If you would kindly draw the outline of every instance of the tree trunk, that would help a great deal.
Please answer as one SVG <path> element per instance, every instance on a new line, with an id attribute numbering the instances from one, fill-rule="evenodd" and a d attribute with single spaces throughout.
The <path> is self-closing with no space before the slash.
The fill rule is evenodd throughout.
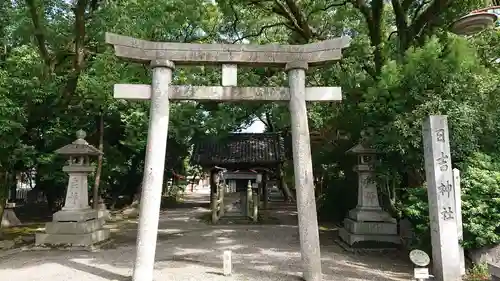
<path id="1" fill-rule="evenodd" d="M 103 159 L 103 155 L 99 155 L 98 158 L 97 171 L 96 169 L 95 181 L 93 191 L 93 208 L 97 210 L 99 208 L 99 204 L 101 200 L 101 199 L 99 195 L 99 188 L 102 170 Z M 101 152 L 103 151 L 104 133 L 104 118 L 102 110 L 101 111 L 99 117 L 99 143 L 98 148 Z"/>
<path id="2" fill-rule="evenodd" d="M 138 186 L 136 192 L 133 196 L 133 197 L 132 201 L 131 206 L 138 206 L 140 203 L 142 188 L 142 183 L 139 185 Z"/>
<path id="3" fill-rule="evenodd" d="M 16 202 L 17 198 L 17 184 L 11 184 L 8 189 L 11 191 L 9 192 L 7 192 L 6 196 L 7 200 L 11 200 L 11 202 Z M 9 195 L 10 193 L 10 197 Z"/>
<path id="4" fill-rule="evenodd" d="M 191 189 L 190 187 L 191 192 L 194 192 L 194 187 L 196 180 L 196 178 L 198 174 L 196 171 L 192 176 L 193 177 L 191 183 Z M 201 180 L 201 175 L 200 178 Z"/>
<path id="5" fill-rule="evenodd" d="M 421 170 L 420 169 L 412 168 L 407 171 L 407 186 L 411 188 L 420 187 L 422 186 L 425 181 L 425 177 Z"/>
<path id="6" fill-rule="evenodd" d="M 131 200 L 130 205 L 139 205 L 142 191 L 143 173 L 136 173 L 136 170 L 130 170 L 128 173 L 126 178 L 127 180 L 126 185 L 128 186 L 125 188 L 127 196 L 130 196 Z M 132 158 L 131 167 L 137 167 L 141 165 L 142 159 L 145 159 L 143 154 L 139 154 Z M 135 187 L 135 191 L 129 187 Z M 120 195 L 122 194 L 117 194 Z"/>

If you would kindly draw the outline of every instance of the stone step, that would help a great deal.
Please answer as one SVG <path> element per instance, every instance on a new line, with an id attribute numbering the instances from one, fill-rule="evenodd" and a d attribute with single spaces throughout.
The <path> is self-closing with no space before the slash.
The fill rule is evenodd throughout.
<path id="1" fill-rule="evenodd" d="M 252 222 L 252 220 L 248 217 L 240 215 L 238 216 L 227 216 L 225 215 L 219 219 L 219 223 L 224 224 L 247 224 Z"/>
<path id="2" fill-rule="evenodd" d="M 94 220 L 83 222 L 50 222 L 46 224 L 46 233 L 51 234 L 81 234 L 92 233 L 102 228 L 103 224 L 101 220 L 95 219 Z"/>
<path id="3" fill-rule="evenodd" d="M 399 235 L 395 235 L 369 234 L 355 234 L 348 231 L 344 228 L 339 229 L 339 237 L 351 247 L 374 248 L 397 248 L 401 241 Z"/>
<path id="4" fill-rule="evenodd" d="M 344 228 L 349 232 L 354 234 L 365 235 L 363 234 L 372 235 L 397 235 L 397 223 L 389 222 L 371 222 L 355 221 L 347 217 L 344 221 Z"/>
<path id="5" fill-rule="evenodd" d="M 233 211 L 229 212 L 225 212 L 223 217 L 242 217 L 245 216 L 241 213 L 243 212 L 236 211 Z"/>

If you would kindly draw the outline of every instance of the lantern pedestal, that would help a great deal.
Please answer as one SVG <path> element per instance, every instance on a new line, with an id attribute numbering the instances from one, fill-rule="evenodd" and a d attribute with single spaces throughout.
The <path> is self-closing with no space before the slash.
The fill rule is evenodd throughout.
<path id="1" fill-rule="evenodd" d="M 96 219 L 98 218 L 98 214 L 96 210 L 89 208 L 90 209 L 74 210 L 62 210 L 53 214 L 53 221 L 58 222 L 85 222 Z"/>
<path id="2" fill-rule="evenodd" d="M 381 208 L 379 203 L 377 187 L 376 183 L 372 180 L 374 173 L 372 166 L 375 160 L 375 151 L 360 144 L 347 151 L 358 155 L 358 164 L 353 168 L 358 174 L 358 203 L 356 208 L 349 211 L 348 217 L 344 219 L 344 226 L 339 232 L 340 237 L 349 247 L 364 248 L 392 248 L 400 244 L 400 239 L 397 233 L 397 222 L 392 216 Z"/>
<path id="3" fill-rule="evenodd" d="M 88 175 L 94 171 L 94 167 L 90 166 L 87 156 L 98 154 L 100 151 L 88 144 L 81 136 L 72 144 L 59 149 L 57 153 L 71 155 L 69 165 L 62 169 L 69 174 L 69 177 L 64 207 L 53 215 L 53 221 L 46 224 L 45 233 L 37 233 L 36 236 L 35 244 L 40 245 L 44 244 L 59 245 L 82 246 L 89 246 L 108 239 L 110 234 L 109 229 L 103 229 L 104 220 L 99 219 L 99 211 L 90 208 L 88 204 Z"/>
<path id="4" fill-rule="evenodd" d="M 7 203 L 4 208 L 4 211 L 2 217 L 0 217 L 0 227 L 10 227 L 17 226 L 21 225 L 21 222 L 16 215 L 14 210 L 15 208 L 16 203 Z"/>
<path id="5" fill-rule="evenodd" d="M 103 207 L 100 206 L 98 210 L 97 209 L 98 216 L 98 220 L 100 220 L 103 224 L 107 221 L 110 220 L 111 216 L 110 212 L 106 208 L 105 206 Z"/>
<path id="6" fill-rule="evenodd" d="M 99 196 L 97 209 L 98 213 L 98 219 L 105 223 L 106 221 L 111 219 L 111 215 L 105 204 L 103 199 Z"/>

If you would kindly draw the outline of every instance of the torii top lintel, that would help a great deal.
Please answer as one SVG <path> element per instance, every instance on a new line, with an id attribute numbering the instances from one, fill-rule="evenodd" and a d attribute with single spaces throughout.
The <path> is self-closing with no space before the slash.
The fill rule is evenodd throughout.
<path id="1" fill-rule="evenodd" d="M 324 41 L 302 45 L 287 45 L 269 44 L 265 45 L 245 44 L 203 44 L 160 42 L 155 42 L 143 40 L 111 33 L 106 33 L 106 43 L 113 45 L 117 56 L 121 58 L 138 62 L 149 62 L 156 59 L 164 59 L 172 61 L 178 65 L 207 64 L 231 64 L 259 66 L 284 66 L 288 63 L 297 61 L 306 62 L 311 66 L 315 66 L 338 60 L 342 57 L 341 50 L 349 46 L 350 41 L 350 37 L 341 37 Z"/>

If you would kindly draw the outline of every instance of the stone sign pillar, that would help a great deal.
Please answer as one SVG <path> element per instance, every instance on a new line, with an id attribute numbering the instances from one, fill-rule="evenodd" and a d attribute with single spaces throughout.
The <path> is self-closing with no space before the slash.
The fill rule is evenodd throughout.
<path id="1" fill-rule="evenodd" d="M 457 221 L 457 232 L 459 241 L 463 239 L 463 225 L 462 221 L 461 200 L 461 192 L 460 171 L 455 167 L 452 171 L 454 191 L 455 197 L 456 223 Z M 459 248 L 460 262 L 460 272 L 462 276 L 466 274 L 465 259 L 464 250 L 461 244 Z"/>
<path id="2" fill-rule="evenodd" d="M 358 144 L 346 152 L 357 155 L 358 163 L 354 168 L 358 175 L 358 203 L 355 209 L 349 211 L 348 217 L 344 221 L 344 228 L 340 229 L 339 234 L 342 240 L 352 247 L 373 248 L 389 248 L 400 244 L 400 238 L 397 232 L 397 224 L 395 219 L 381 208 L 379 203 L 377 186 L 373 179 L 374 176 L 373 165 L 376 160 L 376 153 L 374 149 L 368 148 L 362 144 Z"/>
<path id="3" fill-rule="evenodd" d="M 288 79 L 290 91 L 290 95 L 289 110 L 291 114 L 291 130 L 293 146 L 293 158 L 295 185 L 296 191 L 298 215 L 299 232 L 301 249 L 301 255 L 304 266 L 303 278 L 308 281 L 318 281 L 322 280 L 321 262 L 319 236 L 314 188 L 314 179 L 313 174 L 307 111 L 306 106 L 305 70 L 309 67 L 307 62 L 294 62 L 286 64 L 286 70 L 288 73 Z"/>
<path id="4" fill-rule="evenodd" d="M 56 245 L 67 244 L 75 246 L 89 246 L 109 238 L 109 230 L 102 229 L 103 221 L 98 219 L 98 211 L 90 208 L 88 201 L 88 175 L 96 169 L 90 165 L 90 156 L 95 156 L 103 154 L 100 150 L 88 144 L 85 140 L 86 133 L 81 130 L 77 132 L 77 139 L 71 144 L 65 146 L 57 150 L 56 153 L 69 156 L 68 165 L 63 167 L 63 171 L 69 174 L 69 177 L 64 207 L 53 215 L 53 221 L 46 224 L 46 233 L 36 233 L 36 245 L 45 244 L 49 244 Z"/>
<path id="5" fill-rule="evenodd" d="M 460 249 L 456 217 L 457 213 L 456 208 L 454 187 L 453 183 L 452 168 L 447 120 L 447 116 L 442 116 L 432 115 L 425 120 L 423 126 L 423 137 L 425 164 L 429 210 L 432 249 L 433 271 L 437 281 L 457 281 L 461 280 L 460 259 Z"/>

